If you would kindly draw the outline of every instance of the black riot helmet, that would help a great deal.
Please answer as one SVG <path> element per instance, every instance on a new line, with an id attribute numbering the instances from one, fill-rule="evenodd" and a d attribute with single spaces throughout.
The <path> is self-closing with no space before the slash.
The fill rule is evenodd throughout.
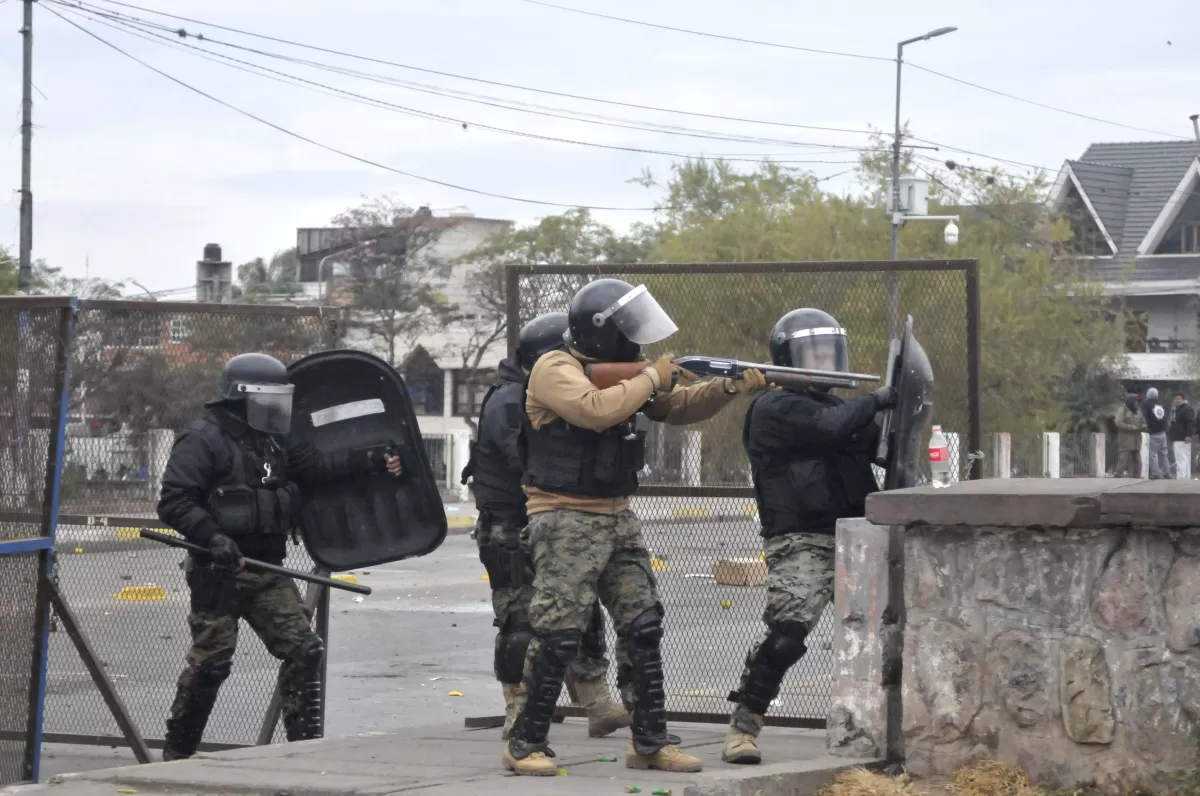
<path id="1" fill-rule="evenodd" d="M 212 403 L 234 404 L 244 410 L 244 419 L 251 428 L 268 434 L 284 434 L 290 431 L 292 402 L 294 387 L 290 384 L 287 369 L 278 359 L 262 353 L 249 353 L 236 356 L 227 361 L 224 368 L 216 397 Z"/>
<path id="2" fill-rule="evenodd" d="M 677 327 L 643 284 L 635 287 L 621 280 L 606 278 L 591 282 L 578 291 L 570 302 L 568 313 L 568 329 L 563 339 L 569 346 L 587 357 L 610 362 L 632 362 L 638 358 L 641 346 L 656 343 L 677 332 Z"/>
<path id="3" fill-rule="evenodd" d="M 545 354 L 556 349 L 565 348 L 564 336 L 568 327 L 568 314 L 564 312 L 552 312 L 538 316 L 523 326 L 518 333 L 517 359 L 521 367 L 526 371 L 531 371 L 535 363 Z"/>
<path id="4" fill-rule="evenodd" d="M 843 372 L 848 372 L 848 342 L 846 332 L 831 314 L 810 307 L 791 311 L 779 319 L 772 331 L 770 341 L 770 351 L 772 364 L 780 366 Z"/>

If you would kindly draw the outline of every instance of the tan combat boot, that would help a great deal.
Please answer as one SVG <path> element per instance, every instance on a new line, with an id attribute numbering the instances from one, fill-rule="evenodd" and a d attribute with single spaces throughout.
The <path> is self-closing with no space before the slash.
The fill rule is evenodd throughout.
<path id="1" fill-rule="evenodd" d="M 535 752 L 522 759 L 514 758 L 506 744 L 503 760 L 505 768 L 523 776 L 556 776 L 558 768 L 551 758 L 541 751 Z"/>
<path id="2" fill-rule="evenodd" d="M 638 755 L 631 741 L 628 749 L 626 761 L 626 767 L 630 769 L 645 770 L 655 770 L 678 773 L 693 773 L 702 771 L 702 762 L 699 758 L 685 753 L 676 746 L 672 745 L 665 746 L 653 755 Z"/>
<path id="3" fill-rule="evenodd" d="M 630 726 L 632 718 L 622 705 L 615 701 L 612 697 L 606 680 L 577 680 L 568 677 L 567 683 L 568 691 L 574 705 L 587 709 L 589 736 L 595 738 L 604 737 L 618 730 Z"/>
<path id="4" fill-rule="evenodd" d="M 737 730 L 731 726 L 726 737 L 722 753 L 722 758 L 725 762 L 733 764 L 757 764 L 761 762 L 761 754 L 756 741 L 756 736 Z"/>
<path id="5" fill-rule="evenodd" d="M 513 725 L 522 706 L 524 701 L 520 693 L 520 684 L 502 684 L 505 702 L 505 721 L 502 733 L 502 739 L 507 740 Z"/>

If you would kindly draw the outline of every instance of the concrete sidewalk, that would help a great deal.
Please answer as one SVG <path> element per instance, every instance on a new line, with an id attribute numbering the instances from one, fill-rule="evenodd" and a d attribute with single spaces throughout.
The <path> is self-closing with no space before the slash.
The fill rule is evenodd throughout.
<path id="1" fill-rule="evenodd" d="M 841 769 L 877 762 L 825 756 L 825 732 L 768 728 L 761 739 L 767 765 L 734 767 L 719 761 L 725 727 L 714 725 L 679 725 L 671 729 L 683 739 L 682 747 L 704 759 L 705 773 L 684 775 L 628 770 L 623 763 L 629 738 L 623 732 L 606 739 L 588 739 L 584 721 L 569 719 L 552 730 L 552 742 L 561 771 L 555 778 L 521 778 L 503 770 L 501 756 L 503 748 L 498 729 L 466 730 L 457 725 L 441 725 L 339 739 L 252 748 L 200 756 L 191 760 L 63 775 L 41 785 L 20 786 L 0 791 L 1 796 L 111 796 L 134 793 L 144 796 L 192 794 L 228 794 L 240 796 L 382 796 L 412 792 L 430 796 L 504 796 L 508 794 L 579 794 L 583 796 L 618 796 L 634 785 L 646 796 L 665 788 L 674 796 L 788 796 L 813 793 Z M 601 762 L 603 756 L 615 757 L 617 762 Z"/>

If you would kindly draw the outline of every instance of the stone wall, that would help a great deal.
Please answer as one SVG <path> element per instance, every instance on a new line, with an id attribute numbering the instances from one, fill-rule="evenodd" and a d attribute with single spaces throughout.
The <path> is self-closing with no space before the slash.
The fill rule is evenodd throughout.
<path id="1" fill-rule="evenodd" d="M 1091 780 L 1113 791 L 1136 784 L 1162 788 L 1174 782 L 1174 773 L 1197 763 L 1192 733 L 1200 724 L 1200 492 L 1188 482 L 1082 479 L 966 482 L 944 490 L 926 488 L 877 494 L 868 501 L 868 518 L 878 524 L 904 526 L 904 631 L 900 729 L 907 768 L 915 775 L 943 775 L 982 758 L 1021 764 L 1041 786 L 1066 787 Z"/>

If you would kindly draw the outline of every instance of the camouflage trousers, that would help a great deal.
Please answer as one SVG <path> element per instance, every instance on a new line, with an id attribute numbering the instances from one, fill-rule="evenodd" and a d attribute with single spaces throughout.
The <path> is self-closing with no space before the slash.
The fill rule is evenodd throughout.
<path id="1" fill-rule="evenodd" d="M 184 736 L 194 735 L 197 742 L 221 683 L 227 675 L 237 644 L 240 620 L 244 619 L 261 639 L 268 652 L 282 662 L 281 683 L 294 683 L 315 672 L 320 663 L 323 646 L 311 627 L 311 618 L 292 579 L 275 574 L 246 571 L 231 573 L 197 562 L 189 555 L 185 567 L 186 578 L 191 594 L 191 610 L 187 618 L 193 643 L 186 655 L 186 665 L 178 680 L 177 691 L 168 722 L 169 741 L 173 725 L 185 727 Z M 284 688 L 282 706 L 285 725 L 292 723 L 303 708 L 302 695 L 294 689 Z"/>
<path id="2" fill-rule="evenodd" d="M 592 681 L 606 678 L 609 668 L 603 615 L 600 605 L 597 600 L 592 607 L 592 613 L 579 655 L 568 668 L 567 675 L 568 681 Z M 492 588 L 494 626 L 498 628 L 496 644 L 502 643 L 502 636 L 520 627 L 529 627 L 529 608 L 534 592 L 534 586 L 528 583 L 517 587 Z M 484 539 L 490 537 L 501 543 L 515 542 L 528 547 L 521 530 L 505 527 L 494 523 L 485 529 L 482 518 L 477 522 L 475 537 L 478 544 L 482 544 Z M 497 679 L 503 681 L 498 670 Z"/>
<path id="3" fill-rule="evenodd" d="M 527 652 L 525 668 L 527 682 L 532 677 L 532 663 L 537 655 L 541 637 L 563 630 L 584 631 L 588 626 L 597 596 L 611 616 L 618 637 L 616 655 L 624 702 L 632 709 L 632 695 L 626 674 L 632 669 L 625 641 L 630 626 L 639 615 L 660 605 L 656 582 L 636 515 L 627 510 L 615 516 L 559 510 L 534 515 L 527 529 L 535 571 L 534 593 L 529 605 L 529 618 L 536 635 Z"/>
<path id="4" fill-rule="evenodd" d="M 831 534 L 793 533 L 763 539 L 763 546 L 767 569 L 767 601 L 763 616 L 766 629 L 747 655 L 741 681 L 744 689 L 760 648 L 772 631 L 787 622 L 801 622 L 810 632 L 815 627 L 832 598 L 834 582 L 834 554 L 835 536 Z M 734 729 L 757 736 L 763 727 L 763 716 L 754 713 L 741 705 L 736 705 L 730 720 Z"/>

